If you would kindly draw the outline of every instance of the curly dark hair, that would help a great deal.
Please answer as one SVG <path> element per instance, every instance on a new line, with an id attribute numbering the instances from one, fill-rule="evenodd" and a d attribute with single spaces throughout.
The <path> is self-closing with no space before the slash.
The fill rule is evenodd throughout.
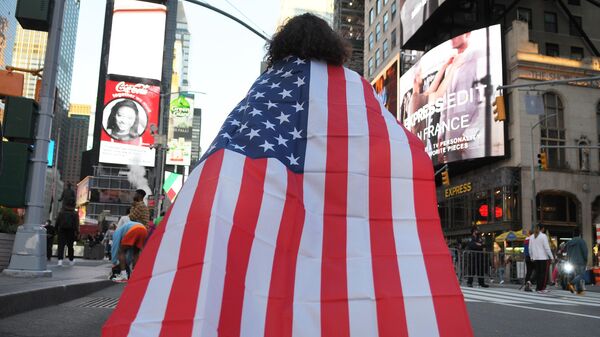
<path id="1" fill-rule="evenodd" d="M 280 27 L 273 37 L 268 46 L 267 62 L 270 65 L 291 55 L 306 59 L 314 59 L 321 60 L 334 65 L 342 65 L 349 59 L 351 52 L 351 45 L 339 35 L 328 25 L 326 21 L 310 13 L 306 13 L 301 15 L 293 17 Z"/>

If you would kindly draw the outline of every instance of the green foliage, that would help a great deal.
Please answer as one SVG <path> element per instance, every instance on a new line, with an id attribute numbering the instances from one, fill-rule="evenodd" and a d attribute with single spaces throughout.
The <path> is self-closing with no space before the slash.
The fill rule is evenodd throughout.
<path id="1" fill-rule="evenodd" d="M 19 217 L 12 209 L 0 206 L 0 233 L 5 233 L 12 234 L 16 233 L 17 229 L 19 225 Z"/>

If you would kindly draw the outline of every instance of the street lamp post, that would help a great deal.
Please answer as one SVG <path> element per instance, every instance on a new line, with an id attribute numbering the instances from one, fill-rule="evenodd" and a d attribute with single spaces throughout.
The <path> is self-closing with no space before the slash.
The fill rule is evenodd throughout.
<path id="1" fill-rule="evenodd" d="M 534 152 L 535 154 L 534 139 L 533 132 L 536 126 L 540 125 L 541 123 L 545 121 L 549 118 L 557 115 L 556 113 L 548 115 L 531 126 L 530 134 L 531 138 L 531 194 L 532 192 L 531 199 L 531 213 L 532 211 L 531 220 L 531 224 L 530 229 L 533 230 L 535 225 L 537 222 L 537 209 L 536 196 L 535 173 L 535 159 Z"/>

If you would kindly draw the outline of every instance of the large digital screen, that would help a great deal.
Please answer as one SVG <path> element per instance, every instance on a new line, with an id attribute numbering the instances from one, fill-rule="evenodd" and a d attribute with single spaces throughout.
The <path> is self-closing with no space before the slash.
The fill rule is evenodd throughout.
<path id="1" fill-rule="evenodd" d="M 492 103 L 495 99 L 496 88 L 502 84 L 501 30 L 499 24 L 459 35 L 439 45 L 428 52 L 400 78 L 400 120 L 406 128 L 416 135 L 424 142 L 426 150 L 436 165 L 463 160 L 504 155 L 504 122 L 494 120 L 492 113 Z"/>
<path id="2" fill-rule="evenodd" d="M 105 163 L 146 166 L 153 167 L 155 160 L 155 149 L 150 147 L 155 142 L 151 130 L 151 125 L 158 126 L 159 102 L 160 98 L 158 86 L 141 83 L 136 83 L 123 81 L 107 80 L 105 89 L 104 108 L 102 114 L 102 128 L 100 142 L 100 154 L 99 161 Z"/>
<path id="3" fill-rule="evenodd" d="M 189 166 L 191 162 L 192 139 L 193 113 L 193 98 L 187 97 L 181 95 L 170 102 L 169 124 L 168 131 L 168 145 L 169 149 L 167 153 L 166 162 L 169 165 L 176 165 Z"/>
<path id="4" fill-rule="evenodd" d="M 446 0 L 400 0 L 399 7 L 400 5 L 400 15 L 402 30 L 402 44 L 406 43 L 425 22 Z"/>
<path id="5" fill-rule="evenodd" d="M 377 95 L 388 111 L 390 111 L 393 115 L 397 117 L 398 103 L 398 59 L 395 59 L 380 75 L 376 77 L 373 83 Z"/>

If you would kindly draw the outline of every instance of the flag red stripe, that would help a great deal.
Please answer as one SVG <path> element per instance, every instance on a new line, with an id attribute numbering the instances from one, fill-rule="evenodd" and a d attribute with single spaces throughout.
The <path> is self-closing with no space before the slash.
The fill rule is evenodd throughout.
<path id="1" fill-rule="evenodd" d="M 232 227 L 228 243 L 224 285 L 221 310 L 218 328 L 219 335 L 230 337 L 239 336 L 240 332 L 246 275 L 256 227 L 261 208 L 268 159 L 257 159 L 245 158 L 243 173 L 238 200 L 235 208 Z"/>
<path id="2" fill-rule="evenodd" d="M 322 260 L 321 271 L 322 275 L 321 284 L 321 328 L 322 336 L 349 336 L 349 323 L 346 256 L 347 224 L 347 188 L 348 175 L 347 171 L 348 155 L 348 122 L 346 96 L 346 84 L 344 71 L 343 67 L 328 66 L 328 99 L 327 150 L 324 198 L 323 239 Z"/>
<path id="3" fill-rule="evenodd" d="M 391 174 L 391 154 L 389 137 L 386 124 L 382 114 L 381 108 L 373 93 L 372 87 L 363 79 L 363 84 L 369 132 L 369 217 L 372 261 L 374 287 L 377 306 L 379 337 L 398 336 L 407 336 L 408 334 L 401 282 L 394 236 L 392 207 Z"/>
<path id="4" fill-rule="evenodd" d="M 135 270 L 124 291 L 114 312 L 107 321 L 104 326 L 102 336 L 107 337 L 127 337 L 132 323 L 135 320 L 150 281 L 157 254 L 165 231 L 166 224 L 170 216 L 173 206 L 171 206 L 168 210 L 161 225 L 155 231 L 149 239 L 144 248 L 144 254 L 141 255 L 136 265 Z"/>
<path id="5" fill-rule="evenodd" d="M 466 308 L 455 274 L 450 256 L 442 234 L 438 213 L 435 186 L 432 180 L 433 174 L 433 166 L 429 158 L 423 150 L 422 142 L 414 135 L 405 130 L 409 140 L 412 160 L 414 204 L 417 223 L 417 228 L 425 265 L 427 272 L 433 302 L 435 310 L 440 337 L 449 336 L 469 336 L 473 335 Z"/>
<path id="6" fill-rule="evenodd" d="M 202 273 L 210 217 L 224 155 L 224 150 L 216 152 L 207 158 L 200 176 L 186 221 L 179 253 L 176 273 L 174 277 L 161 329 L 160 336 L 191 336 Z"/>
<path id="7" fill-rule="evenodd" d="M 297 258 L 305 219 L 305 211 L 303 205 L 303 176 L 294 174 L 288 170 L 286 197 L 277 239 L 274 256 L 266 315 L 265 330 L 265 337 L 291 337 L 293 325 L 293 305 Z"/>

